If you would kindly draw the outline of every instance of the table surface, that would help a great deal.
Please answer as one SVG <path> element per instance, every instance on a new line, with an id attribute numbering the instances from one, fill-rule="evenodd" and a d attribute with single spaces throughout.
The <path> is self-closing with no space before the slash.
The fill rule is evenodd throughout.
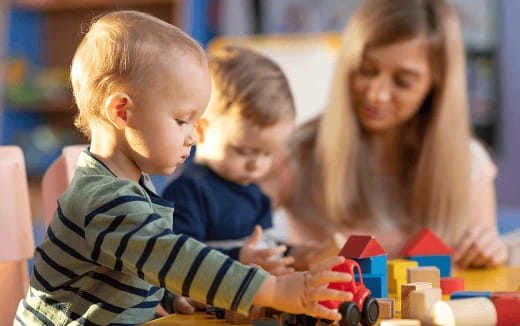
<path id="1" fill-rule="evenodd" d="M 468 291 L 515 291 L 520 285 L 520 267 L 499 267 L 501 268 L 483 270 L 479 269 L 454 271 L 453 277 L 463 277 L 465 280 L 465 289 Z M 192 315 L 187 315 L 175 314 L 165 317 L 143 324 L 141 326 L 190 326 L 233 325 L 221 320 L 217 320 L 213 315 L 209 315 L 205 313 L 197 313 Z"/>

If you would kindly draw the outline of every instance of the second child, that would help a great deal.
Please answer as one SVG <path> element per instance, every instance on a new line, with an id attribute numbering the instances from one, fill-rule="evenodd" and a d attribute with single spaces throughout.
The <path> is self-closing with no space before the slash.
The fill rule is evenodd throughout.
<path id="1" fill-rule="evenodd" d="M 262 191 L 256 182 L 269 171 L 277 151 L 281 149 L 293 129 L 296 112 L 293 99 L 287 79 L 278 65 L 265 56 L 253 50 L 242 47 L 228 46 L 214 52 L 209 61 L 209 65 L 212 82 L 212 95 L 207 109 L 196 125 L 197 145 L 194 161 L 186 165 L 181 175 L 166 187 L 163 198 L 176 201 L 172 229 L 177 233 L 183 233 L 215 248 L 244 264 L 257 264 L 274 274 L 284 274 L 292 271 L 291 265 L 295 259 L 290 256 L 280 256 L 287 250 L 286 246 L 277 244 L 269 234 L 272 230 L 271 201 Z M 179 309 L 184 312 L 191 312 L 188 306 L 188 310 Z"/>

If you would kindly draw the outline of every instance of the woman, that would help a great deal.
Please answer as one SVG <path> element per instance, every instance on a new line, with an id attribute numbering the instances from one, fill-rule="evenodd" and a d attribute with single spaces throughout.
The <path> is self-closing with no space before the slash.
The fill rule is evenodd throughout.
<path id="1" fill-rule="evenodd" d="M 503 264 L 508 256 L 507 248 L 499 237 L 496 226 L 494 178 L 496 170 L 482 146 L 471 138 L 468 117 L 464 51 L 458 18 L 454 10 L 443 0 L 367 0 L 358 8 L 344 31 L 330 94 L 324 114 L 297 130 L 290 145 L 290 190 L 278 200 L 289 213 L 294 232 L 304 239 L 324 240 L 337 230 L 347 233 L 362 233 L 375 235 L 391 256 L 395 256 L 410 236 L 421 227 L 430 227 L 456 250 L 455 258 L 460 266 L 489 266 Z"/>

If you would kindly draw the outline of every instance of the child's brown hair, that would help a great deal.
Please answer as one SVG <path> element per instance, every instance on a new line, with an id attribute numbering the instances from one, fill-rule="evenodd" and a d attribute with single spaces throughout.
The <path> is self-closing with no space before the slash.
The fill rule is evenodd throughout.
<path id="1" fill-rule="evenodd" d="M 102 108 L 107 97 L 114 92 L 125 92 L 135 100 L 145 95 L 145 86 L 153 80 L 161 78 L 161 68 L 172 63 L 172 57 L 186 55 L 191 55 L 202 63 L 206 61 L 205 53 L 199 45 L 180 29 L 146 13 L 131 11 L 118 11 L 103 15 L 94 21 L 77 49 L 73 59 L 71 70 L 71 79 L 75 100 L 79 110 L 75 123 L 76 127 L 88 137 L 90 137 L 90 125 L 94 120 L 105 121 Z"/>
<path id="2" fill-rule="evenodd" d="M 280 67 L 269 58 L 249 48 L 233 46 L 227 46 L 212 53 L 209 59 L 209 64 L 213 87 L 212 98 L 204 116 L 217 118 L 230 113 L 234 113 L 260 127 L 268 127 L 282 121 L 295 119 L 296 112 L 293 98 L 288 81 Z"/>

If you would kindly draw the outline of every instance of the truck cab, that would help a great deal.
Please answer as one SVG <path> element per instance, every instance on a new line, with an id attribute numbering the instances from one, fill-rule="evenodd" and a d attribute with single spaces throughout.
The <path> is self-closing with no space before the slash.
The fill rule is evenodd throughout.
<path id="1" fill-rule="evenodd" d="M 376 323 L 379 316 L 379 306 L 376 300 L 370 296 L 371 292 L 364 284 L 360 266 L 356 261 L 348 259 L 341 264 L 335 266 L 332 270 L 351 274 L 353 279 L 349 282 L 334 282 L 329 284 L 328 288 L 352 292 L 353 294 L 353 300 L 350 302 L 346 301 L 334 300 L 320 301 L 319 303 L 328 308 L 333 309 L 338 309 L 343 316 L 339 323 L 342 326 L 357 326 L 360 322 L 365 326 L 371 326 Z"/>

